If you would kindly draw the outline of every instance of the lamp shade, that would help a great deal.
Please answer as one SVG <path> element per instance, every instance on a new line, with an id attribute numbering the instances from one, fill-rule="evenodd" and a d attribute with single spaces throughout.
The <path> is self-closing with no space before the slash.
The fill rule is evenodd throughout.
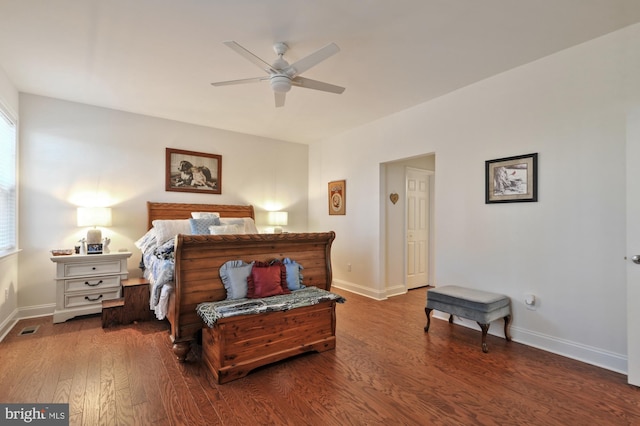
<path id="1" fill-rule="evenodd" d="M 288 223 L 288 212 L 284 211 L 273 211 L 268 213 L 268 222 L 270 225 L 279 226 L 286 226 Z"/>
<path id="2" fill-rule="evenodd" d="M 273 233 L 278 234 L 282 233 L 283 231 L 281 227 L 288 225 L 288 212 L 282 211 L 274 211 L 268 212 L 268 216 L 267 218 L 269 225 L 273 225 Z"/>
<path id="3" fill-rule="evenodd" d="M 77 226 L 112 226 L 112 219 L 111 208 L 107 207 L 78 207 L 77 212 Z"/>

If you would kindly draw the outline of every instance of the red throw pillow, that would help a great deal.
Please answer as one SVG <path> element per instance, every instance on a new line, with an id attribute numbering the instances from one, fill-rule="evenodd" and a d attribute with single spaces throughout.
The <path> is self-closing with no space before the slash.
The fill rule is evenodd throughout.
<path id="1" fill-rule="evenodd" d="M 260 298 L 291 293 L 286 282 L 286 266 L 280 262 L 275 262 L 271 264 L 264 262 L 255 262 L 251 273 L 247 278 L 247 298 Z"/>

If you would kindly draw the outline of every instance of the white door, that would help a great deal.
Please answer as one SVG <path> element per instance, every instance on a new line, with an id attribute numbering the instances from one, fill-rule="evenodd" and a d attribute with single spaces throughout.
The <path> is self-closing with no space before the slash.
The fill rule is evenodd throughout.
<path id="1" fill-rule="evenodd" d="M 428 285 L 428 276 L 429 218 L 429 185 L 430 173 L 424 170 L 407 168 L 406 175 L 406 215 L 407 219 L 406 226 L 406 285 L 408 289 L 424 286 Z"/>
<path id="2" fill-rule="evenodd" d="M 627 173 L 626 177 L 627 187 L 627 252 L 627 335 L 628 357 L 628 382 L 640 387 L 640 264 L 633 263 L 632 257 L 640 254 L 640 109 L 629 114 L 627 118 L 627 140 L 626 165 Z"/>

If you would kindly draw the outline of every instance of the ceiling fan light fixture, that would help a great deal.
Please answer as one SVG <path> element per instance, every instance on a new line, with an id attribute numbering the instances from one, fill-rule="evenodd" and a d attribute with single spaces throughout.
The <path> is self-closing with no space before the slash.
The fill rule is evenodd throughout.
<path id="1" fill-rule="evenodd" d="M 275 75 L 270 78 L 270 82 L 272 90 L 276 92 L 285 93 L 291 90 L 291 79 L 284 75 Z"/>
<path id="2" fill-rule="evenodd" d="M 214 86 L 224 86 L 269 80 L 271 88 L 275 94 L 275 107 L 283 107 L 285 103 L 286 93 L 290 91 L 293 84 L 298 87 L 338 94 L 344 93 L 345 88 L 300 76 L 304 72 L 337 53 L 340 49 L 335 43 L 331 43 L 320 49 L 296 61 L 290 65 L 283 57 L 288 48 L 285 42 L 274 43 L 274 51 L 278 56 L 271 65 L 234 41 L 226 41 L 224 44 L 268 74 L 268 76 L 210 83 Z"/>

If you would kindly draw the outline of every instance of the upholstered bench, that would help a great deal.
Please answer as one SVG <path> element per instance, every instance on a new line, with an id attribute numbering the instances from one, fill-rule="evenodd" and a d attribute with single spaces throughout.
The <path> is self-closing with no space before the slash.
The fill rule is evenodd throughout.
<path id="1" fill-rule="evenodd" d="M 437 310 L 450 314 L 449 323 L 453 322 L 453 315 L 476 321 L 482 330 L 482 352 L 488 352 L 486 341 L 488 330 L 491 322 L 500 318 L 504 318 L 504 333 L 507 341 L 511 341 L 508 328 L 511 316 L 510 298 L 505 295 L 451 285 L 428 289 L 425 311 L 427 318 L 427 324 L 424 328 L 425 333 L 429 331 L 432 310 Z"/>

